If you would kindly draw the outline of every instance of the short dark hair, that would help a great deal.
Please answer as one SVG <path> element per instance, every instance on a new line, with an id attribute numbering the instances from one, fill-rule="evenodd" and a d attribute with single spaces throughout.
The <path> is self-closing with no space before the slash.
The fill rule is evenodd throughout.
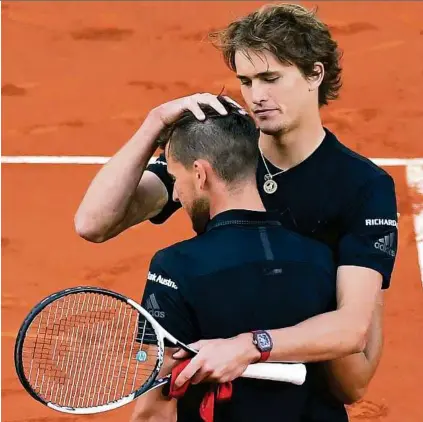
<path id="1" fill-rule="evenodd" d="M 203 121 L 198 120 L 190 111 L 184 112 L 179 119 L 165 130 L 158 142 L 160 147 L 164 149 L 165 145 L 169 143 L 168 153 L 177 161 L 181 163 L 185 168 L 189 168 L 197 159 L 206 159 L 220 178 L 228 184 L 239 181 L 247 176 L 252 176 L 256 172 L 259 154 L 258 140 L 259 136 L 259 130 L 251 117 L 223 97 L 217 96 L 219 100 L 227 111 L 227 115 L 221 115 L 209 105 L 199 105 L 206 117 Z"/>
<path id="2" fill-rule="evenodd" d="M 223 30 L 210 33 L 210 40 L 221 50 L 225 62 L 231 70 L 236 71 L 235 60 L 236 52 L 251 50 L 259 52 L 268 51 L 275 55 L 282 64 L 296 65 L 305 77 L 317 76 L 313 70 L 315 62 L 321 62 L 324 66 L 324 76 L 319 89 L 319 106 L 326 105 L 329 101 L 337 98 L 342 84 L 340 59 L 342 55 L 335 40 L 331 36 L 328 26 L 318 19 L 315 12 L 296 4 L 283 4 L 267 4 L 254 12 L 231 23 Z"/>

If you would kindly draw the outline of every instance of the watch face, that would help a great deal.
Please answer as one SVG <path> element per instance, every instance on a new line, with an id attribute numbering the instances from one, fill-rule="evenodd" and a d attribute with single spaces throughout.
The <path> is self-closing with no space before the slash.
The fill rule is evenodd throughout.
<path id="1" fill-rule="evenodd" d="M 257 337 L 257 343 L 260 349 L 264 351 L 270 350 L 272 346 L 270 336 L 267 335 L 269 334 L 263 333 L 258 333 L 256 339 Z"/>

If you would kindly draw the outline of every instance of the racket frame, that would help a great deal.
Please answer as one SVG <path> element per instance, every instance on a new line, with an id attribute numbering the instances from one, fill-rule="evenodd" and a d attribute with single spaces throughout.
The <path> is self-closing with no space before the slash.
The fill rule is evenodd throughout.
<path id="1" fill-rule="evenodd" d="M 34 399 L 59 412 L 73 414 L 95 414 L 119 408 L 131 402 L 144 393 L 155 389 L 168 383 L 170 379 L 170 374 L 157 379 L 164 360 L 164 339 L 166 339 L 176 347 L 182 348 L 194 357 L 198 352 L 178 340 L 158 323 L 153 316 L 138 303 L 114 291 L 98 287 L 86 286 L 76 286 L 59 291 L 48 296 L 34 306 L 23 322 L 18 332 L 14 350 L 15 368 L 21 384 Z M 107 404 L 90 407 L 80 408 L 61 406 L 45 400 L 38 395 L 32 388 L 24 373 L 23 361 L 21 357 L 25 338 L 25 334 L 38 314 L 50 304 L 59 299 L 76 293 L 90 293 L 107 295 L 128 304 L 142 315 L 152 325 L 157 337 L 158 353 L 155 367 L 146 382 L 138 389 L 131 393 Z M 298 385 L 303 385 L 306 375 L 306 367 L 303 363 L 291 362 L 269 362 L 250 365 L 240 377 L 289 382 Z"/>
<path id="2" fill-rule="evenodd" d="M 191 353 L 196 354 L 197 352 L 180 342 L 162 327 L 158 323 L 146 310 L 133 300 L 113 291 L 102 288 L 89 286 L 77 286 L 56 292 L 46 297 L 36 305 L 33 308 L 24 320 L 19 330 L 15 344 L 14 355 L 15 366 L 16 372 L 21 383 L 27 392 L 36 400 L 53 409 L 64 413 L 81 414 L 90 414 L 99 413 L 118 408 L 132 401 L 145 392 L 150 390 L 156 379 L 163 364 L 164 358 L 164 337 L 177 347 L 180 347 Z M 35 318 L 49 305 L 58 300 L 70 295 L 80 293 L 90 293 L 107 295 L 128 304 L 141 314 L 152 326 L 156 334 L 157 339 L 158 351 L 156 364 L 151 374 L 145 383 L 141 387 L 130 394 L 107 404 L 92 407 L 78 408 L 67 406 L 60 406 L 44 399 L 35 392 L 25 375 L 22 356 L 23 347 L 26 334 Z M 168 376 L 157 380 L 157 384 L 152 388 L 156 388 L 168 382 Z"/>

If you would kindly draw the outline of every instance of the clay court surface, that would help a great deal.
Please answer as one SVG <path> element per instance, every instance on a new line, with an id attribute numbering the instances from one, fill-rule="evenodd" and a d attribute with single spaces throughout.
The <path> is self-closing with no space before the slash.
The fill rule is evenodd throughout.
<path id="1" fill-rule="evenodd" d="M 223 26 L 234 17 L 256 9 L 262 2 L 156 2 L 89 2 L 2 2 L 2 156 L 43 156 L 47 155 L 110 156 L 133 134 L 150 108 L 172 98 L 196 92 L 219 92 L 224 85 L 228 94 L 241 101 L 237 80 L 225 67 L 217 51 L 203 39 L 209 30 Z M 180 211 L 163 227 L 145 223 L 104 244 L 91 244 L 78 237 L 73 228 L 73 216 L 90 180 L 99 169 L 99 165 L 3 164 L 2 172 L 2 422 L 53 422 L 58 420 L 99 421 L 126 421 L 132 409 L 132 405 L 99 416 L 72 417 L 49 410 L 28 396 L 16 378 L 13 363 L 13 350 L 15 335 L 24 317 L 34 304 L 53 291 L 76 285 L 95 285 L 117 290 L 137 300 L 141 296 L 150 259 L 154 252 L 174 242 L 193 235 L 187 217 Z M 330 25 L 344 52 L 344 86 L 340 100 L 324 112 L 325 124 L 336 132 L 343 142 L 369 157 L 398 158 L 423 157 L 423 114 L 422 109 L 423 79 L 423 3 L 413 2 L 324 2 L 319 4 L 320 16 Z M 400 214 L 400 250 L 391 287 L 386 293 L 384 355 L 377 374 L 364 400 L 350 408 L 351 421 L 359 422 L 423 422 L 423 363 L 423 294 L 413 217 L 423 206 L 423 197 L 407 185 L 405 166 L 385 167 L 395 177 Z"/>

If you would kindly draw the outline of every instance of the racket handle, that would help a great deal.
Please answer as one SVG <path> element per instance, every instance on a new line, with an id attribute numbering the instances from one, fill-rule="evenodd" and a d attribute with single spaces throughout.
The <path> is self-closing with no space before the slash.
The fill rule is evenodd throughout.
<path id="1" fill-rule="evenodd" d="M 248 366 L 245 371 L 241 376 L 247 378 L 269 380 L 292 383 L 297 385 L 301 385 L 304 383 L 306 376 L 306 365 L 299 363 L 290 364 L 282 363 L 257 363 Z"/>

